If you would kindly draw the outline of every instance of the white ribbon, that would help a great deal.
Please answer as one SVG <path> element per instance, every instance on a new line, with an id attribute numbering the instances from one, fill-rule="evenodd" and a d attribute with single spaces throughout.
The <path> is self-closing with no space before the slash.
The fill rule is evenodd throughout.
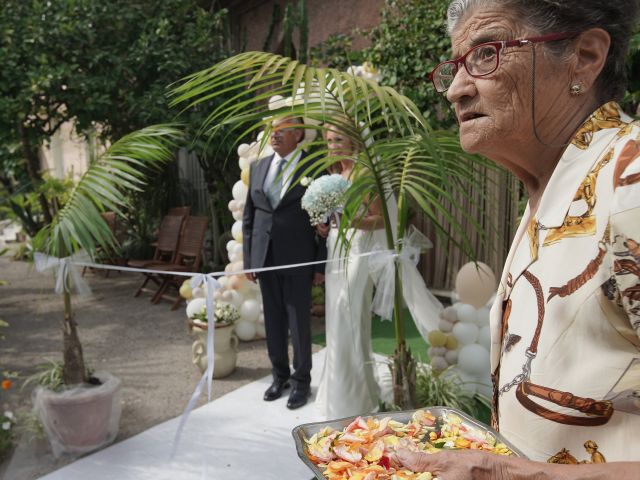
<path id="1" fill-rule="evenodd" d="M 53 257 L 39 252 L 34 253 L 34 264 L 37 271 L 42 272 L 52 268 L 55 270 L 56 280 L 55 292 L 58 294 L 65 292 L 70 292 L 69 277 L 71 277 L 72 283 L 77 293 L 81 295 L 85 295 L 91 293 L 91 289 L 78 270 L 75 265 L 79 263 L 84 263 L 92 261 L 89 256 L 85 251 L 80 251 L 71 256 L 62 258 Z"/>
<path id="2" fill-rule="evenodd" d="M 377 244 L 374 248 L 375 252 L 369 260 L 370 270 L 376 286 L 376 290 L 372 305 L 372 311 L 377 314 L 383 319 L 391 320 L 393 315 L 396 277 L 396 267 L 398 268 L 403 288 L 402 292 L 403 298 L 422 337 L 426 340 L 430 330 L 437 328 L 438 324 L 438 314 L 442 310 L 442 306 L 426 287 L 423 279 L 416 267 L 418 263 L 421 251 L 432 247 L 432 243 L 420 232 L 412 226 L 408 235 L 400 241 L 397 247 L 400 251 L 384 250 Z"/>
<path id="3" fill-rule="evenodd" d="M 184 427 L 189 416 L 201 394 L 206 380 L 208 388 L 208 401 L 211 401 L 212 383 L 212 377 L 214 366 L 214 347 L 215 325 L 215 307 L 214 292 L 221 288 L 221 284 L 210 274 L 201 274 L 194 276 L 191 280 L 191 287 L 195 288 L 201 285 L 206 286 L 206 301 L 207 331 L 207 368 L 201 378 L 184 411 L 174 438 L 171 456 L 173 458 L 177 450 Z"/>

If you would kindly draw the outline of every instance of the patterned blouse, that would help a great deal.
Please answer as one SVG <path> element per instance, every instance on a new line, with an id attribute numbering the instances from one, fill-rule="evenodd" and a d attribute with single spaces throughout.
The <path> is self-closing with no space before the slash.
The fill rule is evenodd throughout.
<path id="1" fill-rule="evenodd" d="M 494 383 L 494 426 L 531 459 L 561 463 L 575 463 L 640 460 L 640 126 L 624 114 L 616 103 L 610 102 L 598 109 L 582 126 L 560 159 L 544 192 L 534 218 L 526 210 L 508 256 L 491 316 L 492 353 L 491 361 Z"/>

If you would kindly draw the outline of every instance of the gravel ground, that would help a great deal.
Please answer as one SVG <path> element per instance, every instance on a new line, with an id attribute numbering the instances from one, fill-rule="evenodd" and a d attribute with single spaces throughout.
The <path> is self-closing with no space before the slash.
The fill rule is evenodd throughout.
<path id="1" fill-rule="evenodd" d="M 191 363 L 191 346 L 193 339 L 188 332 L 183 308 L 171 312 L 169 303 L 151 304 L 149 294 L 134 299 L 133 295 L 142 277 L 138 274 L 112 272 L 107 279 L 101 272 L 88 272 L 86 278 L 94 292 L 89 297 L 73 297 L 73 305 L 87 364 L 97 371 L 105 370 L 120 378 L 123 383 L 122 417 L 116 442 L 126 439 L 157 424 L 180 415 L 191 395 L 200 376 L 199 370 Z M 62 335 L 60 327 L 62 316 L 62 298 L 53 293 L 54 282 L 53 275 L 36 273 L 27 263 L 0 258 L 0 280 L 9 281 L 8 285 L 0 286 L 0 318 L 10 323 L 0 353 L 0 368 L 18 372 L 22 380 L 35 372 L 36 366 L 48 359 L 61 359 Z M 23 433 L 12 455 L 0 465 L 0 478 L 14 480 L 35 479 L 68 463 L 70 459 L 55 459 L 46 441 Z M 252 381 L 268 375 L 270 370 L 265 341 L 240 342 L 236 369 L 230 376 L 215 381 L 213 396 L 217 398 Z M 0 397 L 2 407 L 25 413 L 31 410 L 31 388 L 21 390 L 19 382 Z M 314 333 L 322 328 L 322 319 L 313 319 Z M 204 394 L 199 403 L 205 402 Z"/>

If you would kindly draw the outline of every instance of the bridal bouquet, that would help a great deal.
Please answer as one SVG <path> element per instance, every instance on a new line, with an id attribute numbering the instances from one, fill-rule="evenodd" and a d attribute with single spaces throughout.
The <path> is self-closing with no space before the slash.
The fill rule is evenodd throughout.
<path id="1" fill-rule="evenodd" d="M 339 174 L 332 174 L 320 177 L 310 182 L 306 191 L 301 200 L 301 207 L 308 212 L 312 226 L 328 222 L 331 214 L 340 212 L 345 193 L 351 184 Z"/>

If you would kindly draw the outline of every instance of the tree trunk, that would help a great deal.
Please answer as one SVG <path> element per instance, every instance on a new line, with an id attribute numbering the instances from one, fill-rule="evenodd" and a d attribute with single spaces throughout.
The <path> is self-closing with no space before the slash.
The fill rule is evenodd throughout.
<path id="1" fill-rule="evenodd" d="M 404 410 L 416 408 L 417 403 L 416 392 L 416 362 L 406 344 L 403 340 L 399 346 L 395 349 L 392 365 L 393 395 L 394 401 L 394 405 Z"/>
<path id="2" fill-rule="evenodd" d="M 34 190 L 43 182 L 40 165 L 40 161 L 37 150 L 32 144 L 25 126 L 20 123 L 20 130 L 22 150 L 26 163 L 25 165 Z M 38 196 L 44 218 L 45 224 L 49 225 L 52 221 L 52 217 L 48 201 L 43 193 Z"/>
<path id="3" fill-rule="evenodd" d="M 70 293 L 65 290 L 63 295 L 64 297 L 64 312 L 63 335 L 64 347 L 63 358 L 64 362 L 63 369 L 63 380 L 65 385 L 73 385 L 87 382 L 86 373 L 81 343 L 78 336 L 77 325 L 72 314 Z"/>

